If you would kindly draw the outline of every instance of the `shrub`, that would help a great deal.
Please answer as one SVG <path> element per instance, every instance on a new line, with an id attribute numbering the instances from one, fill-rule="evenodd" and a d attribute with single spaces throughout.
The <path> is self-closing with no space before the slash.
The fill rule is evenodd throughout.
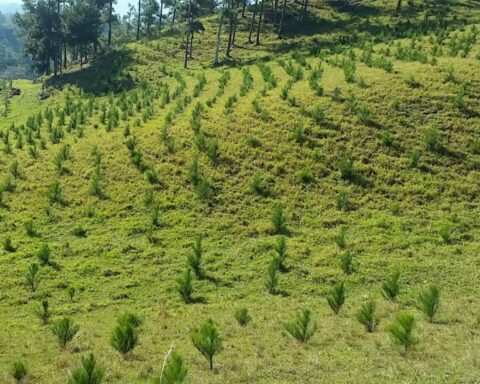
<path id="1" fill-rule="evenodd" d="M 250 191 L 255 194 L 257 194 L 264 197 L 268 195 L 268 185 L 266 181 L 263 177 L 259 172 L 257 172 L 250 183 Z"/>
<path id="2" fill-rule="evenodd" d="M 452 236 L 454 232 L 455 228 L 451 223 L 445 223 L 440 226 L 439 230 L 439 234 L 443 240 L 446 244 L 450 244 L 453 240 Z"/>
<path id="3" fill-rule="evenodd" d="M 206 154 L 207 156 L 213 164 L 217 164 L 219 160 L 220 156 L 219 144 L 217 139 L 213 139 L 208 142 L 206 150 Z"/>
<path id="4" fill-rule="evenodd" d="M 49 303 L 47 299 L 44 299 L 38 306 L 35 310 L 35 313 L 40 320 L 41 320 L 44 325 L 48 324 L 52 313 L 51 312 L 49 307 Z"/>
<path id="5" fill-rule="evenodd" d="M 153 384 L 181 384 L 185 382 L 188 371 L 181 356 L 176 353 L 172 353 L 171 355 L 167 355 L 167 359 L 162 369 L 161 377 L 156 379 Z"/>
<path id="6" fill-rule="evenodd" d="M 271 216 L 271 222 L 273 226 L 275 234 L 284 234 L 288 232 L 288 230 L 286 224 L 286 219 L 283 208 L 283 207 L 279 205 L 277 206 L 276 206 Z"/>
<path id="7" fill-rule="evenodd" d="M 278 273 L 278 262 L 274 259 L 273 258 L 267 269 L 267 273 L 265 285 L 269 293 L 273 295 L 277 294 L 278 278 L 277 271 Z"/>
<path id="8" fill-rule="evenodd" d="M 27 220 L 24 224 L 27 236 L 32 237 L 37 237 L 38 235 L 38 233 L 35 228 L 35 224 L 33 220 Z"/>
<path id="9" fill-rule="evenodd" d="M 93 353 L 91 353 L 87 356 L 81 358 L 82 366 L 78 368 L 72 372 L 69 378 L 68 384 L 99 384 L 102 382 L 104 375 L 104 369 L 97 364 Z"/>
<path id="10" fill-rule="evenodd" d="M 209 319 L 199 329 L 194 331 L 191 336 L 192 341 L 194 345 L 201 354 L 208 360 L 209 364 L 210 370 L 213 370 L 213 359 L 214 355 L 220 352 L 223 348 L 222 344 L 223 340 L 211 318 Z"/>
<path id="11" fill-rule="evenodd" d="M 76 291 L 75 287 L 71 286 L 68 286 L 65 290 L 66 293 L 69 298 L 70 302 L 73 302 Z"/>
<path id="12" fill-rule="evenodd" d="M 177 279 L 177 284 L 176 289 L 185 303 L 189 303 L 193 302 L 193 298 L 192 295 L 193 291 L 191 271 L 188 267 L 183 274 L 182 275 L 182 276 Z"/>
<path id="13" fill-rule="evenodd" d="M 103 198 L 103 194 L 101 182 L 101 176 L 100 169 L 97 167 L 93 173 L 91 177 L 90 184 L 90 194 L 99 198 Z"/>
<path id="14" fill-rule="evenodd" d="M 353 60 L 349 59 L 344 59 L 342 65 L 342 67 L 344 74 L 346 82 L 351 83 L 355 82 L 355 76 L 356 68 L 355 63 Z"/>
<path id="15" fill-rule="evenodd" d="M 278 269 L 283 272 L 286 272 L 288 269 L 285 264 L 285 262 L 287 258 L 287 248 L 286 237 L 282 236 L 281 236 L 277 238 L 277 240 L 273 246 L 273 248 L 276 254 L 275 253 L 274 259 Z"/>
<path id="16" fill-rule="evenodd" d="M 345 301 L 345 286 L 343 280 L 342 282 L 338 282 L 334 285 L 332 290 L 331 292 L 327 297 L 327 302 L 335 314 L 338 314 Z"/>
<path id="17" fill-rule="evenodd" d="M 248 314 L 248 309 L 244 307 L 240 307 L 242 308 L 237 308 L 235 311 L 234 316 L 237 321 L 241 326 L 245 326 L 251 321 L 251 317 L 249 313 Z"/>
<path id="18" fill-rule="evenodd" d="M 363 304 L 359 310 L 356 315 L 357 320 L 364 326 L 366 331 L 370 333 L 375 332 L 376 328 L 379 323 L 379 318 L 376 314 L 376 303 L 373 301 L 369 301 Z"/>
<path id="19" fill-rule="evenodd" d="M 410 75 L 404 80 L 405 84 L 411 88 L 419 88 L 421 85 L 415 78 L 413 74 Z"/>
<path id="20" fill-rule="evenodd" d="M 310 168 L 305 168 L 301 170 L 299 174 L 299 178 L 301 182 L 306 184 L 310 183 L 314 181 L 314 178 L 313 173 Z"/>
<path id="21" fill-rule="evenodd" d="M 433 319 L 438 309 L 440 301 L 440 290 L 438 286 L 433 283 L 427 290 L 419 294 L 417 306 L 427 317 L 430 322 L 433 322 Z"/>
<path id="22" fill-rule="evenodd" d="M 342 226 L 339 232 L 335 238 L 335 241 L 338 246 L 342 249 L 344 249 L 346 246 L 346 227 L 344 226 Z"/>
<path id="23" fill-rule="evenodd" d="M 315 124 L 319 125 L 323 123 L 325 120 L 325 113 L 323 108 L 319 105 L 318 105 L 314 107 L 310 113 L 311 117 L 315 123 Z"/>
<path id="24" fill-rule="evenodd" d="M 203 278 L 204 274 L 201 265 L 201 260 L 203 255 L 202 240 L 202 236 L 198 236 L 195 242 L 192 246 L 192 250 L 193 252 L 189 254 L 187 259 L 189 267 L 193 270 L 198 278 Z"/>
<path id="25" fill-rule="evenodd" d="M 117 319 L 117 324 L 123 325 L 128 324 L 135 328 L 137 328 L 141 326 L 143 322 L 141 318 L 136 314 L 131 312 L 127 312 L 123 314 Z"/>
<path id="26" fill-rule="evenodd" d="M 58 203 L 62 203 L 63 201 L 62 192 L 62 188 L 60 185 L 59 181 L 55 181 L 49 188 L 48 193 L 49 202 L 52 204 Z"/>
<path id="27" fill-rule="evenodd" d="M 415 319 L 413 315 L 407 312 L 402 312 L 398 314 L 395 322 L 389 325 L 387 329 L 394 343 L 403 347 L 405 352 L 410 348 L 418 343 L 418 339 L 413 335 L 413 331 L 415 327 Z"/>
<path id="28" fill-rule="evenodd" d="M 110 341 L 110 343 L 113 348 L 125 356 L 130 352 L 137 346 L 138 342 L 138 334 L 136 328 L 129 323 L 131 322 L 119 322 L 114 329 Z"/>
<path id="29" fill-rule="evenodd" d="M 9 253 L 17 251 L 13 244 L 11 237 L 5 237 L 2 242 L 3 247 L 5 252 L 9 252 Z"/>
<path id="30" fill-rule="evenodd" d="M 198 156 L 197 156 L 193 159 L 192 163 L 189 168 L 188 179 L 194 186 L 198 185 L 199 182 L 201 178 L 200 167 Z"/>
<path id="31" fill-rule="evenodd" d="M 20 383 L 24 380 L 28 373 L 27 367 L 23 361 L 17 360 L 12 364 L 11 373 L 12 376 L 14 380 L 18 383 Z"/>
<path id="32" fill-rule="evenodd" d="M 309 309 L 305 309 L 299 314 L 298 314 L 295 320 L 285 325 L 285 328 L 288 333 L 300 342 L 305 343 L 313 336 L 317 329 L 316 323 L 312 320 L 311 316 L 311 312 Z"/>
<path id="33" fill-rule="evenodd" d="M 435 126 L 430 127 L 426 132 L 425 139 L 426 148 L 431 151 L 434 152 L 438 151 L 440 149 L 439 140 L 439 136 L 440 136 L 438 128 Z"/>
<path id="34" fill-rule="evenodd" d="M 343 272 L 347 275 L 351 274 L 354 270 L 353 265 L 353 259 L 354 257 L 352 252 L 348 250 L 342 254 L 340 258 L 340 265 Z"/>
<path id="35" fill-rule="evenodd" d="M 56 336 L 61 349 L 65 349 L 68 343 L 73 340 L 73 339 L 79 330 L 79 326 L 74 323 L 69 317 L 65 317 L 59 320 L 58 320 L 53 324 L 52 329 L 53 334 Z"/>
<path id="36" fill-rule="evenodd" d="M 347 211 L 350 209 L 350 205 L 348 193 L 343 191 L 339 193 L 337 197 L 336 204 L 337 210 L 343 211 Z"/>
<path id="37" fill-rule="evenodd" d="M 382 284 L 382 294 L 385 298 L 395 302 L 397 297 L 400 292 L 400 272 L 396 271 L 388 277 L 386 281 Z"/>
<path id="38" fill-rule="evenodd" d="M 338 163 L 338 168 L 342 178 L 345 180 L 353 181 L 355 180 L 357 176 L 357 172 L 354 164 L 354 160 L 350 155 L 345 154 L 341 158 Z"/>
<path id="39" fill-rule="evenodd" d="M 421 156 L 419 152 L 415 150 L 411 152 L 410 157 L 409 167 L 411 168 L 415 168 L 418 167 L 419 161 Z"/>
<path id="40" fill-rule="evenodd" d="M 36 263 L 32 263 L 29 267 L 27 271 L 26 278 L 27 284 L 33 292 L 36 290 L 38 282 L 40 275 L 39 276 L 40 270 L 39 265 Z"/>

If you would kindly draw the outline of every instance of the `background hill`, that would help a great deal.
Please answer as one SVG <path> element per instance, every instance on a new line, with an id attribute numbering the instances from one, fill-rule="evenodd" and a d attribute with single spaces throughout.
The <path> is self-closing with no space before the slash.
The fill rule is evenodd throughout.
<path id="1" fill-rule="evenodd" d="M 61 76 L 41 82 L 14 81 L 22 95 L 4 98 L 4 116 L 0 119 L 2 188 L 0 209 L 2 249 L 0 258 L 1 382 L 10 380 L 10 367 L 17 358 L 27 362 L 30 383 L 65 383 L 84 355 L 92 351 L 105 369 L 105 383 L 148 383 L 160 375 L 166 351 L 173 345 L 188 367 L 188 383 L 439 383 L 474 383 L 478 380 L 480 291 L 478 201 L 480 173 L 480 46 L 478 34 L 480 12 L 474 2 L 420 3 L 396 15 L 394 2 L 367 1 L 350 5 L 324 1 L 311 3 L 312 13 L 304 23 L 289 23 L 282 40 L 268 26 L 260 46 L 248 45 L 249 19 L 241 19 L 233 57 L 212 68 L 217 18 L 202 19 L 206 31 L 196 35 L 188 70 L 183 67 L 182 25 L 165 31 L 156 39 L 127 44 L 104 55 L 82 69 L 74 66 Z M 118 318 L 127 311 L 140 315 L 139 345 L 125 358 L 110 346 L 110 339 Z M 193 331 L 211 317 L 224 340 L 224 349 L 215 357 L 213 373 L 190 339 Z M 416 318 L 414 333 L 419 343 L 405 353 L 390 340 L 389 328 L 398 314 L 406 311 Z M 200 279 L 193 273 L 192 302 L 186 303 L 177 290 L 199 235 L 203 249 Z M 319 328 L 308 343 L 299 343 L 286 332 L 285 325 L 307 307 Z M 435 283 L 441 290 L 440 307 L 431 323 L 418 307 L 419 295 Z M 62 351 L 50 325 L 65 316 L 80 326 L 77 336 Z M 376 332 L 367 333 L 355 317 L 362 305 L 374 299 L 380 320 Z M 394 302 L 382 296 L 382 286 L 397 270 L 400 274 L 401 293 Z M 326 301 L 335 285 L 343 281 L 347 299 L 337 315 Z M 44 325 L 35 310 L 47 298 L 52 312 L 50 324 Z M 241 327 L 233 315 L 240 307 L 248 308 L 252 321 Z M 282 237 L 287 245 L 283 269 L 273 261 Z M 33 263 L 40 263 L 33 290 L 26 276 Z M 229 37 L 222 34 L 222 48 Z"/>

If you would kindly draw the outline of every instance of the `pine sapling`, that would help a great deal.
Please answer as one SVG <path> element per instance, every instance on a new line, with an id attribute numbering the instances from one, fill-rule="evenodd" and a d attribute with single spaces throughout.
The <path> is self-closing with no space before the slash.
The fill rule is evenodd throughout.
<path id="1" fill-rule="evenodd" d="M 345 301 L 345 286 L 343 280 L 342 282 L 338 282 L 334 285 L 332 290 L 331 292 L 327 297 L 327 301 L 331 309 L 333 310 L 334 314 L 338 314 L 342 307 Z"/>
<path id="2" fill-rule="evenodd" d="M 210 370 L 213 370 L 213 359 L 214 355 L 219 353 L 223 348 L 223 340 L 219 332 L 212 319 L 208 319 L 198 330 L 196 330 L 192 333 L 191 338 L 194 345 L 201 354 L 208 360 L 209 364 Z"/>
<path id="3" fill-rule="evenodd" d="M 425 314 L 430 322 L 433 322 L 434 317 L 438 310 L 440 302 L 440 288 L 435 284 L 431 284 L 427 290 L 419 294 L 418 299 L 417 307 Z"/>
<path id="4" fill-rule="evenodd" d="M 376 328 L 379 323 L 379 318 L 376 313 L 376 303 L 372 300 L 366 303 L 362 304 L 360 309 L 356 315 L 357 320 L 364 326 L 366 331 L 370 333 L 375 332 Z"/>
<path id="5" fill-rule="evenodd" d="M 298 314 L 295 320 L 285 325 L 285 328 L 288 333 L 300 342 L 305 343 L 313 336 L 317 329 L 317 324 L 312 320 L 311 311 L 308 309 L 303 309 L 301 313 Z"/>

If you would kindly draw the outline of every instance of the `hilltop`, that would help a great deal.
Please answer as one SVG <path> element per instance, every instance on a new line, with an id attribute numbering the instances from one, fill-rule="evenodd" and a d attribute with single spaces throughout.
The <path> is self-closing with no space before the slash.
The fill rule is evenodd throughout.
<path id="1" fill-rule="evenodd" d="M 30 373 L 27 383 L 65 383 L 84 355 L 92 351 L 105 371 L 105 382 L 119 384 L 148 383 L 160 375 L 164 358 L 171 345 L 184 359 L 190 383 L 439 383 L 475 383 L 478 379 L 480 310 L 479 227 L 480 133 L 480 11 L 473 2 L 459 1 L 433 7 L 429 1 L 396 15 L 393 3 L 367 1 L 345 8 L 340 2 L 313 2 L 309 22 L 289 24 L 282 40 L 268 27 L 259 47 L 247 43 L 248 19 L 242 19 L 232 57 L 212 67 L 217 18 L 202 18 L 206 31 L 195 36 L 189 69 L 182 69 L 182 24 L 156 38 L 127 44 L 108 52 L 82 69 L 75 65 L 58 78 L 46 78 L 44 82 L 13 81 L 22 94 L 8 98 L 8 111 L 0 120 L 1 219 L 0 342 L 0 381 L 9 383 L 11 362 L 25 360 Z M 214 359 L 214 372 L 191 342 L 191 333 L 211 317 L 224 340 L 224 348 Z M 137 347 L 125 358 L 111 346 L 111 335 L 119 317 L 128 311 L 141 317 Z M 77 336 L 62 351 L 52 330 L 36 316 L 36 307 L 47 298 L 52 312 L 50 323 L 67 316 L 80 326 Z M 406 311 L 415 317 L 418 343 L 405 353 L 390 340 L 389 328 L 399 314 Z M 284 327 L 303 309 L 309 309 L 318 329 L 307 343 L 296 342 Z M 431 323 L 418 307 L 419 296 L 434 283 L 441 291 L 440 309 Z M 201 273 L 191 271 L 193 291 L 188 301 L 177 290 L 188 269 L 187 259 L 198 250 L 201 237 Z M 357 320 L 357 311 L 373 299 L 380 319 L 376 331 L 369 334 Z M 398 271 L 401 290 L 394 302 L 382 296 L 382 285 Z M 345 303 L 336 315 L 325 299 L 344 281 Z M 233 313 L 244 306 L 252 317 L 246 326 L 239 325 Z M 273 261 L 284 238 L 287 252 L 281 267 Z M 28 281 L 32 263 L 38 263 L 40 273 Z"/>

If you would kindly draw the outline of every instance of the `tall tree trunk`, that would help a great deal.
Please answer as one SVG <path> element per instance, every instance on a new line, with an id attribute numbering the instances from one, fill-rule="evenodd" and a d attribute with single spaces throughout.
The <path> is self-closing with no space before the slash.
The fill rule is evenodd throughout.
<path id="1" fill-rule="evenodd" d="M 282 9 L 281 17 L 280 20 L 278 28 L 278 38 L 281 38 L 282 36 L 282 30 L 284 18 L 286 6 L 286 0 L 283 0 Z"/>
<path id="2" fill-rule="evenodd" d="M 194 33 L 195 32 L 191 31 L 190 36 L 190 41 L 189 54 L 189 58 L 192 59 L 193 59 L 193 45 Z"/>
<path id="3" fill-rule="evenodd" d="M 237 0 L 235 9 L 234 10 L 234 20 L 232 41 L 231 44 L 233 48 L 235 44 L 235 42 L 236 34 L 238 22 L 238 16 L 239 0 Z"/>
<path id="4" fill-rule="evenodd" d="M 401 8 L 402 4 L 402 0 L 397 0 L 397 6 L 396 8 L 398 12 Z"/>
<path id="5" fill-rule="evenodd" d="M 241 17 L 244 18 L 245 18 L 245 13 L 247 0 L 243 0 L 242 7 Z"/>
<path id="6" fill-rule="evenodd" d="M 216 43 L 215 48 L 214 63 L 213 61 L 214 66 L 218 65 L 219 63 L 219 55 L 221 39 L 221 33 L 223 24 L 225 0 L 222 3 L 222 7 L 220 15 L 218 29 L 217 28 Z"/>
<path id="7" fill-rule="evenodd" d="M 233 11 L 234 4 L 234 0 L 231 0 L 229 4 L 229 34 L 227 47 L 226 56 L 230 58 L 231 47 L 232 49 L 232 44 L 234 21 L 233 22 L 234 14 L 234 9 Z"/>
<path id="8" fill-rule="evenodd" d="M 112 46 L 111 45 L 112 35 L 112 26 L 113 8 L 113 0 L 110 0 L 109 5 L 109 10 L 108 29 L 108 47 Z"/>
<path id="9" fill-rule="evenodd" d="M 248 42 L 249 43 L 253 43 L 252 41 L 252 37 L 255 21 L 258 5 L 258 0 L 255 0 L 254 9 L 252 16 L 250 27 Z"/>
<path id="10" fill-rule="evenodd" d="M 191 32 L 191 0 L 189 0 L 188 14 L 187 19 L 186 32 L 185 47 L 185 51 L 184 68 L 187 68 L 189 55 L 189 36 Z"/>
<path id="11" fill-rule="evenodd" d="M 264 1 L 266 0 L 261 0 L 260 11 L 258 27 L 257 28 L 256 41 L 255 45 L 259 45 L 260 43 L 260 34 L 262 22 L 264 6 Z"/>
<path id="12" fill-rule="evenodd" d="M 160 3 L 159 21 L 159 30 L 160 32 L 162 28 L 163 12 L 163 0 L 161 0 Z"/>
<path id="13" fill-rule="evenodd" d="M 171 27 L 173 27 L 175 23 L 176 13 L 177 1 L 175 1 L 173 7 L 173 14 L 172 18 Z"/>
<path id="14" fill-rule="evenodd" d="M 138 0 L 138 8 L 137 21 L 137 25 L 136 40 L 139 40 L 140 34 L 141 15 L 141 0 Z"/>
<path id="15" fill-rule="evenodd" d="M 67 45 L 65 41 L 63 44 L 64 45 L 63 50 L 63 64 L 65 70 L 67 67 Z"/>

